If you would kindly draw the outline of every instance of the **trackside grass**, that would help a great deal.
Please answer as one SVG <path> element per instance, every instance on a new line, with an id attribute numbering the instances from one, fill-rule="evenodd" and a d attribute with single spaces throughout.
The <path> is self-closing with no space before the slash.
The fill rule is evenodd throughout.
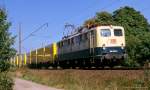
<path id="1" fill-rule="evenodd" d="M 149 90 L 148 87 L 150 82 L 147 80 L 145 80 L 145 72 L 142 70 L 103 70 L 71 70 L 73 69 L 65 70 L 34 70 L 24 69 L 20 69 L 16 71 L 16 74 L 17 76 L 27 80 L 31 80 L 31 81 L 46 85 L 54 87 L 59 88 L 66 90 Z M 143 89 L 140 87 L 144 87 Z M 114 88 L 119 88 L 117 89 Z M 128 88 L 130 89 L 127 89 Z M 140 89 L 137 89 L 138 88 Z"/>

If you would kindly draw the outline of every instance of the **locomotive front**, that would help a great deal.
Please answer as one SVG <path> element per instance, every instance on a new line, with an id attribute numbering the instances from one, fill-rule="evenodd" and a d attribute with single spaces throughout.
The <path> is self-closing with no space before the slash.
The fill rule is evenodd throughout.
<path id="1" fill-rule="evenodd" d="M 97 43 L 98 41 L 97 45 L 99 49 L 98 50 L 100 56 L 101 54 L 101 59 L 104 60 L 108 60 L 115 61 L 124 60 L 125 56 L 126 56 L 125 53 L 125 37 L 124 28 L 120 26 L 100 26 L 102 27 L 97 27 Z"/>

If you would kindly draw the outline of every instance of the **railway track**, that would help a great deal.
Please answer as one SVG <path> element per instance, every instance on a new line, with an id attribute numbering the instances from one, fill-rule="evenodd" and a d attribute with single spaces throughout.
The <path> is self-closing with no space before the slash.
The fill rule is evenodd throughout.
<path id="1" fill-rule="evenodd" d="M 50 67 L 48 68 L 29 68 L 32 69 L 37 69 L 41 70 L 39 69 L 44 70 L 64 70 L 68 69 L 72 70 L 70 69 L 75 70 L 150 70 L 150 68 L 140 67 L 112 67 L 114 68 L 106 67 L 89 67 L 91 68 L 87 67 L 81 67 L 83 68 L 79 67 L 75 67 L 75 68 L 70 67 L 66 68 L 62 67 L 52 68 L 54 67 Z"/>

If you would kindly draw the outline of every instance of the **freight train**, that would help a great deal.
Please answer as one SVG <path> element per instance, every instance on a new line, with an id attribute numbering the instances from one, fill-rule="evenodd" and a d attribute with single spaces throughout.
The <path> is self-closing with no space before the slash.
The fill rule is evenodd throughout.
<path id="1" fill-rule="evenodd" d="M 31 67 L 48 67 L 52 66 L 55 67 L 59 66 L 64 67 L 90 67 L 94 66 L 97 67 L 101 67 L 108 66 L 113 67 L 113 66 L 121 64 L 125 59 L 126 55 L 125 48 L 125 35 L 124 28 L 120 26 L 104 25 L 106 26 L 98 26 L 88 29 L 90 28 L 80 28 L 70 35 L 63 37 L 59 42 L 55 43 L 53 43 L 50 45 L 37 49 L 25 54 L 20 55 L 16 55 L 15 57 L 11 59 L 11 61 L 14 65 L 18 65 L 20 66 L 24 64 L 25 65 L 27 65 Z"/>

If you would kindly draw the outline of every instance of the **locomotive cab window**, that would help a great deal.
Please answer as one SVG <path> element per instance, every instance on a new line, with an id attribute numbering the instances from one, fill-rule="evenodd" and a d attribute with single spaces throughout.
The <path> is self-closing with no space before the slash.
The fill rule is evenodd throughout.
<path id="1" fill-rule="evenodd" d="M 114 29 L 114 36 L 122 36 L 123 34 L 122 35 L 122 30 L 120 29 Z"/>
<path id="2" fill-rule="evenodd" d="M 101 33 L 100 31 L 102 37 L 107 37 L 111 36 L 111 32 L 110 29 L 101 29 Z"/>

